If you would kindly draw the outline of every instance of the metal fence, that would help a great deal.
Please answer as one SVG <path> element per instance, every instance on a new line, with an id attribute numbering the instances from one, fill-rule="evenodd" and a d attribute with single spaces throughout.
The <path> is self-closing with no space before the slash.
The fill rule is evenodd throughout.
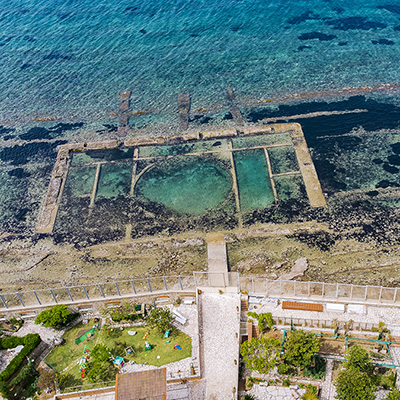
<path id="1" fill-rule="evenodd" d="M 309 282 L 282 280 L 272 280 L 262 276 L 241 276 L 235 272 L 218 273 L 200 272 L 194 272 L 192 276 L 165 276 L 94 284 L 7 293 L 0 294 L 0 311 L 27 309 L 31 307 L 49 306 L 57 304 L 68 304 L 81 302 L 118 299 L 164 292 L 194 291 L 198 287 L 234 287 L 241 291 L 249 294 L 279 298 L 298 299 L 305 299 L 321 301 L 353 302 L 367 304 L 400 305 L 400 293 L 397 288 L 393 288 L 377 286 L 366 286 L 337 283 Z"/>
<path id="2" fill-rule="evenodd" d="M 240 290 L 246 291 L 250 294 L 268 295 L 269 297 L 286 298 L 301 298 L 330 301 L 328 300 L 345 302 L 343 301 L 379 304 L 384 304 L 391 305 L 396 304 L 400 305 L 400 291 L 398 294 L 398 288 L 393 288 L 369 285 L 365 286 L 349 284 L 316 282 L 289 281 L 283 280 L 273 280 L 260 276 L 240 276 Z"/>
<path id="3" fill-rule="evenodd" d="M 0 310 L 5 311 L 15 309 L 44 306 L 67 303 L 76 303 L 89 300 L 102 300 L 124 298 L 128 298 L 137 295 L 145 295 L 160 292 L 169 292 L 195 290 L 196 286 L 193 276 L 163 276 L 161 277 L 156 277 L 123 281 L 117 281 L 104 283 L 66 287 L 16 292 L 0 294 Z"/>

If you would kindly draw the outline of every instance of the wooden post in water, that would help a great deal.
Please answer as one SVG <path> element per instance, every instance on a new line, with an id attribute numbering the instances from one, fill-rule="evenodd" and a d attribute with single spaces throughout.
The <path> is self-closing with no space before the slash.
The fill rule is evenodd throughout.
<path id="1" fill-rule="evenodd" d="M 128 123 L 129 121 L 129 116 L 130 102 L 131 92 L 132 91 L 128 90 L 120 93 L 120 100 L 119 117 L 119 121 L 120 125 L 118 129 L 119 134 L 120 133 L 125 133 L 129 127 Z"/>
<path id="2" fill-rule="evenodd" d="M 178 101 L 179 123 L 179 129 L 183 131 L 187 130 L 188 129 L 189 119 L 189 114 L 191 106 L 191 100 L 190 93 L 179 93 L 178 96 Z"/>
<path id="3" fill-rule="evenodd" d="M 235 95 L 233 89 L 234 88 L 228 87 L 227 90 L 227 98 L 230 104 L 230 111 L 234 120 L 237 125 L 242 126 L 244 125 L 244 122 L 243 117 L 240 110 L 236 104 L 235 99 Z"/>

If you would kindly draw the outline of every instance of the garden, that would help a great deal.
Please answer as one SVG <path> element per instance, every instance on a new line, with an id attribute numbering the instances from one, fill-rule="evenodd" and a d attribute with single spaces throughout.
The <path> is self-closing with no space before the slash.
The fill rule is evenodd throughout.
<path id="1" fill-rule="evenodd" d="M 133 363 L 160 366 L 186 358 L 191 356 L 191 338 L 172 326 L 173 318 L 168 308 L 156 308 L 148 310 L 148 315 L 141 314 L 129 305 L 125 304 L 120 309 L 103 310 L 103 314 L 107 314 L 106 324 L 101 327 L 99 319 L 94 319 L 75 325 L 64 334 L 62 344 L 54 348 L 44 361 L 59 374 L 59 384 L 62 388 L 97 382 L 102 382 L 114 380 L 119 368 L 125 363 Z"/>
<path id="2" fill-rule="evenodd" d="M 326 355 L 335 357 L 333 372 L 333 382 L 337 389 L 336 399 L 341 400 L 351 400 L 356 398 L 362 400 L 374 400 L 378 389 L 390 390 L 387 399 L 400 400 L 400 393 L 395 389 L 396 375 L 395 368 L 377 364 L 392 364 L 389 349 L 385 341 L 390 338 L 390 332 L 380 323 L 377 340 L 348 336 L 348 330 L 345 337 L 340 336 L 338 326 L 334 331 L 334 335 L 319 334 L 312 332 L 306 332 L 300 329 L 281 332 L 274 327 L 275 322 L 270 313 L 259 314 L 252 312 L 248 312 L 249 320 L 257 320 L 260 336 L 242 343 L 240 351 L 242 363 L 242 375 L 246 379 L 245 388 L 248 392 L 253 385 L 262 382 L 264 386 L 287 386 L 298 384 L 298 388 L 307 389 L 302 399 L 307 400 L 318 399 L 318 391 L 326 372 Z M 249 391 L 244 399 L 251 399 L 252 395 Z"/>

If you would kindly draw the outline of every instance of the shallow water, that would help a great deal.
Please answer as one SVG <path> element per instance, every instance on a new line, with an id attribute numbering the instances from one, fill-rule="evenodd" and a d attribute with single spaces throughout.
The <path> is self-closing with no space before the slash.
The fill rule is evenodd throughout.
<path id="1" fill-rule="evenodd" d="M 239 194 L 240 206 L 242 211 L 246 211 L 265 208 L 271 205 L 274 201 L 274 197 L 269 176 L 265 154 L 263 149 L 255 149 L 251 150 L 234 151 L 234 155 L 235 169 L 237 178 Z"/>
<path id="2" fill-rule="evenodd" d="M 225 200 L 232 187 L 232 178 L 228 170 L 216 162 L 211 160 L 205 160 L 199 157 L 192 156 L 163 162 L 150 169 L 142 175 L 135 187 L 135 193 L 148 199 L 162 204 L 178 212 L 196 215 L 204 214 L 206 210 L 213 209 Z"/>
<path id="3" fill-rule="evenodd" d="M 149 110 L 148 114 L 132 117 L 129 124 L 134 128 L 146 128 L 148 135 L 172 133 L 178 125 L 176 94 L 183 91 L 192 93 L 192 113 L 189 119 L 191 129 L 206 130 L 216 125 L 235 126 L 225 94 L 228 86 L 235 87 L 236 100 L 246 122 L 256 123 L 266 118 L 275 118 L 284 122 L 285 117 L 314 112 L 362 110 L 367 112 L 306 118 L 297 116 L 292 121 L 301 123 L 324 192 L 329 196 L 354 190 L 367 191 L 400 186 L 397 144 L 400 130 L 400 97 L 397 90 L 338 99 L 330 94 L 331 89 L 400 82 L 400 11 L 397 4 L 379 0 L 344 2 L 337 0 L 326 2 L 318 0 L 290 2 L 279 0 L 269 2 L 242 0 L 172 2 L 168 1 L 139 2 L 130 0 L 89 2 L 80 0 L 64 3 L 53 0 L 31 0 L 11 1 L 0 0 L 0 94 L 0 228 L 8 232 L 33 232 L 48 183 L 56 155 L 55 148 L 66 140 L 79 141 L 114 136 L 119 121 L 109 113 L 118 111 L 120 91 L 132 89 L 132 110 Z M 103 214 L 111 210 L 112 197 L 127 194 L 129 175 L 109 166 L 102 168 L 98 199 Z M 144 147 L 139 157 L 184 154 L 189 151 L 226 149 L 226 141 L 210 141 L 203 144 Z M 87 152 L 74 155 L 71 165 L 77 167 L 83 164 L 115 160 L 132 160 L 132 149 L 118 149 L 111 152 Z M 304 185 L 299 176 L 275 178 L 278 200 L 283 201 L 304 195 Z M 273 174 L 295 171 L 297 167 L 290 150 L 269 150 Z M 248 106 L 256 100 L 326 90 L 324 100 L 294 102 L 295 97 L 262 105 Z M 266 138 L 241 137 L 233 139 L 233 148 L 274 144 L 274 134 Z M 93 172 L 81 172 L 85 178 L 74 186 L 75 196 L 89 195 Z M 234 225 L 234 200 L 229 194 L 227 203 L 229 226 Z M 80 206 L 86 210 L 88 198 L 81 199 L 74 206 L 78 217 Z M 383 207 L 395 207 L 398 203 L 394 200 L 376 200 Z M 57 117 L 56 121 L 32 121 L 36 117 Z M 131 215 L 121 206 L 121 222 Z M 147 165 L 146 161 L 139 160 L 137 173 Z M 214 215 L 210 225 L 221 226 Z M 265 210 L 255 212 L 268 217 Z M 299 212 L 288 208 L 287 214 Z M 118 237 L 124 233 L 115 230 Z"/>

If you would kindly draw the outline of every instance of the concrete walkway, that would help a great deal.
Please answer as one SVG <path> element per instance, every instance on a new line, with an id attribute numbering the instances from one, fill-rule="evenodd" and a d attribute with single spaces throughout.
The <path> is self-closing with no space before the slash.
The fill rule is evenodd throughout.
<path id="1" fill-rule="evenodd" d="M 237 307 L 240 307 L 240 295 L 237 293 L 224 288 L 224 293 L 220 295 L 217 289 L 205 288 L 199 296 L 200 316 L 200 336 L 202 360 L 202 374 L 205 381 L 205 400 L 223 400 L 236 399 L 238 388 L 239 348 L 240 314 Z"/>
<path id="2" fill-rule="evenodd" d="M 326 370 L 326 374 L 324 380 L 322 384 L 320 400 L 330 400 L 331 398 L 331 393 L 333 393 L 334 392 L 332 382 L 333 364 L 333 360 L 329 359 L 330 360 L 327 360 Z"/>

